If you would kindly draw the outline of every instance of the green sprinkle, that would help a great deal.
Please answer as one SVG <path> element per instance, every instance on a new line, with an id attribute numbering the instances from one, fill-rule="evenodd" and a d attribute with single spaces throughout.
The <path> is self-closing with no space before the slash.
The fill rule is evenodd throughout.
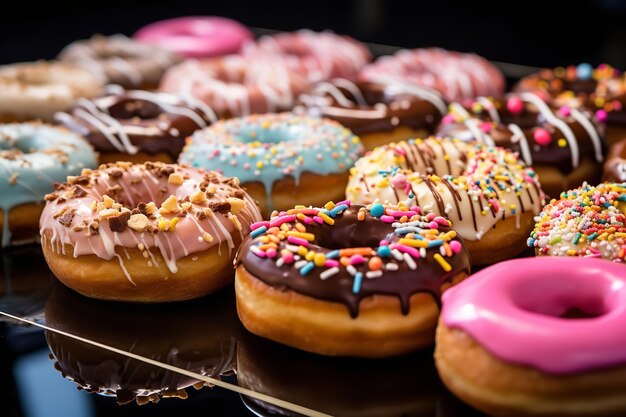
<path id="1" fill-rule="evenodd" d="M 562 236 L 559 235 L 550 240 L 549 243 L 551 245 L 553 245 L 562 241 Z"/>
<path id="2" fill-rule="evenodd" d="M 572 244 L 576 245 L 578 242 L 582 234 L 579 232 L 577 232 L 573 240 L 572 239 Z"/>
<path id="3" fill-rule="evenodd" d="M 595 232 L 593 233 L 587 237 L 588 242 L 589 241 L 593 241 L 598 235 L 598 234 L 599 233 Z"/>

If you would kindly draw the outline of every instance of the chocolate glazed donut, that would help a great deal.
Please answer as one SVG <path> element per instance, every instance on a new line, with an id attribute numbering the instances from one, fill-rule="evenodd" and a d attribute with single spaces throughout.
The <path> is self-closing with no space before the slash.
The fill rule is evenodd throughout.
<path id="1" fill-rule="evenodd" d="M 365 82 L 355 82 L 345 79 L 334 79 L 327 82 L 320 82 L 313 87 L 310 92 L 300 95 L 299 102 L 310 114 L 334 119 L 359 136 L 367 150 L 390 142 L 404 140 L 414 137 L 424 137 L 432 134 L 447 110 L 447 104 L 438 92 L 429 88 L 405 83 L 398 80 L 391 80 L 385 83 Z"/>
<path id="2" fill-rule="evenodd" d="M 68 113 L 57 113 L 55 117 L 56 121 L 85 137 L 100 154 L 100 163 L 113 162 L 120 160 L 135 162 L 158 161 L 169 163 L 175 162 L 185 143 L 185 138 L 198 129 L 203 128 L 217 120 L 215 113 L 205 104 L 191 97 L 185 97 L 164 93 L 155 93 L 137 90 L 124 90 L 115 86 L 109 86 L 105 95 L 91 100 L 79 99 Z"/>
<path id="3" fill-rule="evenodd" d="M 604 131 L 592 113 L 584 109 L 566 106 L 555 107 L 534 93 L 509 94 L 504 102 L 492 98 L 480 97 L 464 106 L 458 103 L 451 103 L 449 114 L 445 116 L 437 132 L 437 136 L 454 138 L 466 141 L 476 140 L 489 146 L 499 146 L 517 151 L 526 164 L 534 168 L 541 181 L 542 188 L 547 195 L 557 197 L 562 191 L 577 187 L 584 181 L 594 183 L 599 181 L 599 172 L 606 150 Z"/>
<path id="4" fill-rule="evenodd" d="M 439 303 L 442 285 L 450 282 L 460 270 L 469 274 L 469 264 L 465 256 L 454 256 L 447 259 L 452 267 L 447 273 L 430 257 L 415 259 L 417 270 L 411 269 L 406 262 L 397 262 L 398 269 L 393 271 L 393 278 L 371 279 L 363 280 L 359 292 L 353 291 L 353 278 L 344 267 L 331 279 L 319 278 L 323 270 L 315 270 L 306 275 L 302 275 L 297 268 L 282 269 L 271 259 L 260 259 L 250 247 L 256 243 L 251 239 L 246 239 L 240 248 L 238 262 L 244 266 L 246 270 L 270 285 L 281 288 L 288 288 L 300 293 L 316 298 L 345 304 L 354 319 L 359 313 L 359 305 L 362 300 L 376 294 L 395 295 L 400 301 L 402 314 L 408 314 L 410 297 L 415 293 L 424 292 L 431 294 L 436 302 Z M 361 206 L 353 206 L 346 210 L 349 214 L 335 217 L 333 225 L 314 232 L 319 235 L 317 243 L 320 252 L 331 252 L 326 248 L 349 247 L 377 247 L 380 241 L 396 242 L 398 238 L 388 223 L 380 221 L 355 221 Z M 439 226 L 442 233 L 451 230 L 449 227 Z M 419 278 L 416 280 L 416 271 L 419 270 Z"/>
<path id="5" fill-rule="evenodd" d="M 622 183 L 626 182 L 626 137 L 611 147 L 604 165 L 603 180 L 613 182 L 617 182 Z"/>

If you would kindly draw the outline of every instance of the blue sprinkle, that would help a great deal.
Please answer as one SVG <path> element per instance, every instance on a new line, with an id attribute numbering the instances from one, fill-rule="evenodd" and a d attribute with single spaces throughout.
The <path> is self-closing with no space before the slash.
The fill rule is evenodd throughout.
<path id="1" fill-rule="evenodd" d="M 593 67 L 588 63 L 582 63 L 578 65 L 576 69 L 577 77 L 582 80 L 586 80 L 590 79 L 593 75 Z"/>
<path id="2" fill-rule="evenodd" d="M 354 277 L 354 279 L 352 291 L 354 294 L 358 294 L 360 291 L 361 286 L 362 282 L 363 275 L 361 272 L 357 272 Z"/>
<path id="3" fill-rule="evenodd" d="M 626 194 L 622 194 L 617 197 L 618 202 L 619 201 L 624 202 L 626 201 Z"/>
<path id="4" fill-rule="evenodd" d="M 390 246 L 380 246 L 377 251 L 377 252 L 380 257 L 389 257 L 391 254 L 391 249 L 388 247 Z M 328 259 L 328 256 L 327 257 Z"/>
<path id="5" fill-rule="evenodd" d="M 261 226 L 263 227 L 260 227 L 251 232 L 250 235 L 253 239 L 254 238 L 266 232 L 267 231 L 267 227 L 265 226 Z"/>
<path id="6" fill-rule="evenodd" d="M 434 239 L 436 240 L 429 241 L 428 244 L 428 248 L 431 248 L 440 246 L 443 244 L 443 240 L 439 239 Z"/>
<path id="7" fill-rule="evenodd" d="M 534 239 L 531 237 L 530 236 L 527 240 L 527 246 L 529 247 L 533 247 L 534 245 L 535 239 Z"/>
<path id="8" fill-rule="evenodd" d="M 330 217 L 334 217 L 341 212 L 349 208 L 348 207 L 346 204 L 342 204 L 337 206 L 330 210 L 328 214 Z"/>
<path id="9" fill-rule="evenodd" d="M 301 268 L 299 272 L 300 272 L 300 275 L 304 276 L 308 274 L 314 267 L 314 262 L 309 262 Z"/>
<path id="10" fill-rule="evenodd" d="M 384 206 L 381 204 L 375 204 L 371 207 L 370 211 L 371 215 L 378 218 L 382 216 L 384 213 Z"/>
<path id="11" fill-rule="evenodd" d="M 332 251 L 331 251 L 326 254 L 326 258 L 329 259 L 334 259 L 339 257 L 340 251 L 338 250 L 334 250 Z"/>

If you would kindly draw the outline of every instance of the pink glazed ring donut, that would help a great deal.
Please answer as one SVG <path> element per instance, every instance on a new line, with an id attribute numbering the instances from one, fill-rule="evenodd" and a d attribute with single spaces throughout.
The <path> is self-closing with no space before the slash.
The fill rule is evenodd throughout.
<path id="1" fill-rule="evenodd" d="M 241 24 L 233 20 L 221 17 L 203 16 L 183 17 L 158 21 L 145 26 L 134 34 L 134 38 L 139 41 L 160 46 L 187 58 L 213 57 L 239 52 L 243 43 L 253 38 L 251 31 Z"/>
<path id="2" fill-rule="evenodd" d="M 494 265 L 472 276 L 464 282 L 448 290 L 442 297 L 443 308 L 437 332 L 436 365 L 444 384 L 462 400 L 491 415 L 504 416 L 568 416 L 623 415 L 626 411 L 626 398 L 623 394 L 626 387 L 626 266 L 598 259 L 549 257 L 511 260 Z"/>

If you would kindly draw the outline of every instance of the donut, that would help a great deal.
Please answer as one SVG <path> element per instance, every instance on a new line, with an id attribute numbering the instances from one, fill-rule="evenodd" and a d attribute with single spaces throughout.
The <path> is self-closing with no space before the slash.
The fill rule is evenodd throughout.
<path id="1" fill-rule="evenodd" d="M 150 364 L 56 333 L 60 331 L 75 335 L 191 372 L 219 379 L 223 375 L 230 375 L 235 371 L 236 355 L 236 338 L 240 329 L 234 305 L 232 287 L 195 302 L 181 303 L 164 308 L 160 305 L 143 305 L 103 302 L 87 299 L 57 283 L 53 288 L 45 308 L 45 317 L 47 325 L 56 331 L 46 331 L 46 340 L 57 370 L 84 391 L 115 398 L 120 405 L 134 401 L 140 405 L 170 398 L 188 398 L 187 388 L 204 388 L 205 383 L 197 379 Z"/>
<path id="2" fill-rule="evenodd" d="M 181 61 L 181 57 L 161 47 L 138 42 L 120 34 L 109 36 L 95 35 L 89 39 L 76 41 L 66 46 L 57 56 L 60 61 L 70 63 L 84 68 L 94 74 L 105 84 L 117 84 L 130 89 L 156 89 L 165 70 Z"/>
<path id="3" fill-rule="evenodd" d="M 443 295 L 443 306 L 437 331 L 435 362 L 442 381 L 459 398 L 490 415 L 499 416 L 614 416 L 626 413 L 626 400 L 623 395 L 623 388 L 626 383 L 626 353 L 623 348 L 626 337 L 623 327 L 625 317 L 626 291 L 624 267 L 596 259 L 554 258 L 517 259 L 494 265 L 478 273 Z"/>
<path id="4" fill-rule="evenodd" d="M 624 213 L 626 209 L 626 184 L 603 183 L 596 186 L 591 186 L 585 183 L 579 188 L 562 193 L 560 199 L 552 199 L 543 209 L 536 219 L 535 227 L 528 239 L 528 246 L 535 249 L 536 255 L 598 257 L 620 262 L 626 261 L 626 217 Z"/>
<path id="5" fill-rule="evenodd" d="M 316 32 L 304 29 L 293 32 L 283 32 L 271 35 L 262 36 L 256 41 L 247 42 L 243 47 L 242 54 L 247 57 L 255 60 L 267 56 L 278 58 L 291 70 L 305 75 L 309 81 L 315 82 L 338 78 L 355 79 L 360 69 L 370 61 L 373 56 L 365 45 L 346 35 L 338 35 L 330 31 Z"/>
<path id="6" fill-rule="evenodd" d="M 234 20 L 222 17 L 210 16 L 190 16 L 161 20 L 147 25 L 138 30 L 132 37 L 137 41 L 161 47 L 187 58 L 197 58 L 218 56 L 238 53 L 245 41 L 252 40 L 252 33 L 242 24 Z"/>
<path id="7" fill-rule="evenodd" d="M 251 196 L 255 198 L 266 217 L 274 210 L 285 210 L 293 206 L 293 201 L 297 199 L 313 205 L 323 205 L 329 198 L 342 199 L 350 168 L 362 153 L 362 146 L 358 138 L 338 123 L 331 120 L 287 113 L 255 115 L 218 122 L 193 134 L 179 158 L 179 162 L 207 169 L 218 169 L 228 176 L 237 176 Z"/>
<path id="8" fill-rule="evenodd" d="M 345 79 L 334 79 L 318 83 L 308 92 L 300 95 L 298 100 L 303 110 L 312 115 L 330 118 L 337 121 L 358 135 L 367 151 L 391 142 L 417 137 L 424 137 L 432 134 L 447 110 L 446 104 L 438 92 L 425 87 L 394 81 L 386 83 L 355 82 Z"/>
<path id="9" fill-rule="evenodd" d="M 440 92 L 447 101 L 455 101 L 472 99 L 478 96 L 503 96 L 505 89 L 505 80 L 500 70 L 486 59 L 475 54 L 450 51 L 438 48 L 422 48 L 420 49 L 403 49 L 390 56 L 382 56 L 372 63 L 365 66 L 359 73 L 359 79 L 365 81 L 387 81 L 391 79 L 399 79 L 405 82 L 431 88 Z"/>
<path id="10" fill-rule="evenodd" d="M 557 106 L 579 107 L 583 106 L 595 112 L 597 119 L 606 124 L 608 144 L 612 145 L 626 136 L 626 74 L 607 64 L 601 64 L 595 68 L 587 63 L 582 63 L 576 66 L 560 67 L 552 69 L 543 69 L 520 80 L 514 87 L 514 91 L 525 92 L 534 92 L 554 101 Z"/>
<path id="11" fill-rule="evenodd" d="M 43 252 L 52 271 L 62 283 L 87 297 L 110 300 L 142 302 L 146 303 L 185 300 L 203 296 L 231 282 L 234 273 L 229 266 L 244 235 L 248 233 L 251 224 L 261 219 L 258 209 L 251 198 L 241 189 L 237 178 L 227 178 L 215 172 L 156 162 L 134 165 L 126 161 L 113 164 L 103 164 L 96 170 L 85 170 L 78 176 L 71 177 L 45 198 L 48 202 L 42 213 L 40 225 Z"/>
<path id="12" fill-rule="evenodd" d="M 346 193 L 347 198 L 358 204 L 365 204 L 377 201 L 394 203 L 403 202 L 409 206 L 416 205 L 450 219 L 459 235 L 464 239 L 474 265 L 488 264 L 512 257 L 524 250 L 527 238 L 533 226 L 533 217 L 540 212 L 543 202 L 543 194 L 538 180 L 532 168 L 526 167 L 516 154 L 503 148 L 486 146 L 478 143 L 436 138 L 426 138 L 393 143 L 376 149 L 359 160 L 352 169 Z"/>
<path id="13" fill-rule="evenodd" d="M 54 62 L 38 61 L 29 63 L 20 63 L 0 66 L 0 121 L 5 123 L 38 120 L 51 123 L 56 112 L 66 110 L 78 98 L 90 98 L 100 94 L 102 86 L 101 82 L 89 72 L 76 66 Z"/>
<path id="14" fill-rule="evenodd" d="M 321 356 L 286 347 L 260 338 L 245 332 L 237 342 L 237 382 L 239 386 L 334 416 L 351 417 L 430 416 L 438 415 L 438 403 L 441 389 L 432 357 L 432 350 L 419 351 L 414 354 L 383 360 L 370 360 L 359 358 L 338 358 Z M 281 415 L 293 417 L 301 417 L 302 414 L 287 411 L 255 398 L 241 396 L 245 406 L 258 416 L 270 416 Z M 373 374 L 380 381 L 385 384 L 372 384 Z"/>
<path id="15" fill-rule="evenodd" d="M 104 95 L 90 100 L 82 99 L 78 100 L 69 111 L 55 114 L 55 120 L 84 137 L 92 144 L 99 153 L 101 163 L 123 160 L 134 162 L 159 161 L 169 163 L 175 162 L 185 143 L 185 139 L 196 130 L 207 126 L 218 118 L 206 104 L 194 98 L 137 90 L 124 90 L 116 86 L 107 86 Z"/>
<path id="16" fill-rule="evenodd" d="M 432 344 L 438 311 L 438 300 L 442 291 L 469 275 L 470 265 L 467 251 L 448 220 L 430 213 L 426 214 L 417 206 L 375 204 L 368 206 L 351 205 L 348 200 L 336 203 L 329 202 L 322 208 L 299 206 L 252 225 L 252 231 L 241 246 L 236 263 L 235 288 L 238 314 L 244 326 L 252 333 L 303 350 L 331 356 L 382 357 L 402 354 Z"/>
<path id="17" fill-rule="evenodd" d="M 161 91 L 196 97 L 211 107 L 222 118 L 251 115 L 249 114 L 291 110 L 295 103 L 296 97 L 308 88 L 309 84 L 301 75 L 286 68 L 276 59 L 264 59 L 254 60 L 235 55 L 229 55 L 224 57 L 199 60 L 188 60 L 168 70 L 164 76 L 160 85 Z"/>
<path id="18" fill-rule="evenodd" d="M 481 97 L 464 104 L 451 103 L 449 114 L 444 117 L 442 124 L 437 131 L 438 136 L 456 138 L 466 141 L 478 141 L 490 146 L 501 146 L 518 152 L 527 166 L 532 165 L 540 179 L 543 190 L 550 196 L 558 196 L 561 192 L 578 186 L 585 181 L 597 183 L 600 179 L 600 172 L 606 150 L 604 130 L 590 111 L 565 105 L 557 108 L 534 93 L 507 94 L 506 100 Z"/>
<path id="19" fill-rule="evenodd" d="M 0 200 L 0 228 L 2 235 L 2 247 L 35 241 L 38 235 L 38 225 L 39 217 L 43 209 L 45 196 L 55 190 L 57 182 L 64 181 L 67 176 L 79 174 L 82 169 L 96 166 L 96 156 L 92 148 L 79 136 L 67 130 L 40 123 L 0 124 Z"/>
<path id="20" fill-rule="evenodd" d="M 623 183 L 626 182 L 626 137 L 610 147 L 603 169 L 603 174 L 602 179 L 606 181 Z"/>

